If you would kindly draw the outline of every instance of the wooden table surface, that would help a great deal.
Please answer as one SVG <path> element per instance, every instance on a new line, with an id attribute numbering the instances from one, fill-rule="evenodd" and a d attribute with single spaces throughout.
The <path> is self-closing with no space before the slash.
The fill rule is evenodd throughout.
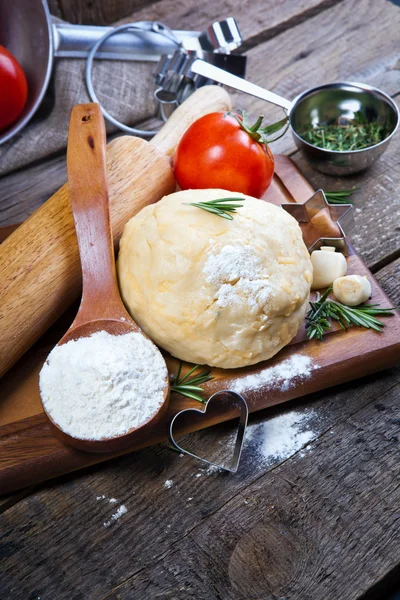
<path id="1" fill-rule="evenodd" d="M 162 447 L 154 447 L 0 500 L 0 597 L 9 600 L 87 600 L 124 599 L 267 600 L 271 599 L 322 600 L 390 598 L 400 586 L 400 438 L 399 369 L 393 369 L 253 416 L 238 474 L 218 473 Z M 145 0 L 106 0 L 91 3 L 77 0 L 51 0 L 52 13 L 74 22 L 105 24 L 121 20 L 157 19 L 177 29 L 203 29 L 214 19 L 235 15 L 244 38 L 248 61 L 247 78 L 289 98 L 311 86 L 340 79 L 367 82 L 400 99 L 400 7 L 386 0 L 285 0 L 200 2 L 193 0 L 160 0 L 147 6 Z M 400 133 L 379 162 L 368 172 L 343 180 L 321 175 L 308 166 L 288 135 L 273 146 L 273 151 L 288 153 L 315 187 L 329 190 L 356 187 L 353 243 L 392 300 L 399 305 L 400 237 Z M 66 180 L 64 153 L 1 178 L 0 183 L 0 226 L 24 219 Z M 273 117 L 275 111 L 252 98 L 235 95 L 236 107 Z"/>

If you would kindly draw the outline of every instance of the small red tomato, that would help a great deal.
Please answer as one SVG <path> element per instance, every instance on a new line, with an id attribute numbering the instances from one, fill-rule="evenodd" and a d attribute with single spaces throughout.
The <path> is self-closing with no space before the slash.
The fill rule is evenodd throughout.
<path id="1" fill-rule="evenodd" d="M 16 121 L 22 112 L 26 102 L 28 89 L 25 73 L 20 65 L 13 55 L 6 49 L 0 45 L 0 131 L 6 129 Z"/>
<path id="2" fill-rule="evenodd" d="M 177 181 L 181 189 L 219 188 L 260 198 L 269 186 L 273 177 L 274 169 L 274 160 L 271 151 L 262 143 L 253 139 L 240 123 L 241 117 L 236 118 L 225 113 L 219 112 L 205 115 L 193 123 L 184 134 L 179 143 L 174 158 L 174 170 Z"/>

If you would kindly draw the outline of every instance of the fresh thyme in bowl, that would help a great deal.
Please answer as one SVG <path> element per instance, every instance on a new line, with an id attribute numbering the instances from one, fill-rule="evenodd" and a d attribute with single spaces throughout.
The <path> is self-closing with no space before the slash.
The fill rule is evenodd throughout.
<path id="1" fill-rule="evenodd" d="M 194 400 L 198 401 L 204 404 L 207 402 L 202 396 L 203 390 L 200 385 L 213 379 L 209 370 L 196 374 L 194 373 L 202 366 L 196 365 L 191 369 L 181 378 L 182 362 L 180 360 L 178 371 L 173 380 L 170 389 L 172 391 Z M 190 378 L 192 374 L 194 377 Z"/>
<path id="2" fill-rule="evenodd" d="M 354 113 L 354 119 L 348 119 L 341 117 L 334 123 L 328 124 L 319 124 L 299 134 L 304 140 L 319 148 L 335 151 L 349 151 L 365 149 L 379 143 L 385 139 L 388 133 L 385 125 L 380 124 L 376 121 L 368 122 L 362 113 L 358 111 Z"/>
<path id="3" fill-rule="evenodd" d="M 306 314 L 306 335 L 310 339 L 316 338 L 321 341 L 324 332 L 330 329 L 332 325 L 331 320 L 336 320 L 343 329 L 347 329 L 349 326 L 354 325 L 381 332 L 385 324 L 374 317 L 379 316 L 392 316 L 394 308 L 379 308 L 379 304 L 365 304 L 354 307 L 347 306 L 337 301 L 327 298 L 332 290 L 331 285 L 322 296 L 314 302 L 310 302 L 310 308 Z"/>
<path id="4" fill-rule="evenodd" d="M 233 219 L 232 213 L 235 213 L 237 209 L 243 206 L 243 204 L 238 202 L 244 202 L 245 198 L 241 197 L 227 197 L 203 202 L 193 203 L 183 203 L 185 204 L 199 208 L 215 214 L 221 217 L 229 220 Z"/>

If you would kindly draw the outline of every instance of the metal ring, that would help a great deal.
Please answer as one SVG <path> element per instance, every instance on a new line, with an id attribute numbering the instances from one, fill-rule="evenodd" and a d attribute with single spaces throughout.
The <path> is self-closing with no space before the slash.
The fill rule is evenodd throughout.
<path id="1" fill-rule="evenodd" d="M 142 130 L 127 126 L 116 119 L 105 110 L 94 91 L 92 80 L 92 70 L 94 58 L 99 49 L 105 41 L 113 36 L 118 34 L 123 31 L 130 30 L 134 33 L 136 31 L 151 31 L 160 35 L 176 43 L 177 47 L 182 46 L 171 30 L 166 26 L 157 22 L 152 22 L 145 25 L 131 23 L 117 27 L 108 32 L 96 42 L 90 50 L 86 62 L 85 77 L 86 85 L 89 96 L 92 102 L 98 103 L 105 118 L 119 129 L 131 134 L 143 137 L 152 137 L 160 130 Z"/>

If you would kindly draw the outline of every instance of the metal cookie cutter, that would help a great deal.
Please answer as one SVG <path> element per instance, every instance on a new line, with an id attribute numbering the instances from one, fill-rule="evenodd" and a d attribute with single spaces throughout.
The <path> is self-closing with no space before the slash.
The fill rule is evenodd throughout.
<path id="1" fill-rule="evenodd" d="M 347 256 L 350 254 L 346 239 L 346 234 L 354 225 L 353 205 L 349 204 L 341 204 L 339 205 L 329 204 L 322 189 L 319 189 L 305 204 L 287 203 L 281 204 L 281 207 L 294 217 L 300 223 L 307 223 L 313 221 L 321 211 L 328 209 L 331 219 L 337 226 L 341 235 L 334 237 L 320 237 L 308 247 L 309 252 L 316 250 L 325 245 L 333 246 Z"/>
<path id="2" fill-rule="evenodd" d="M 113 56 L 152 60 L 160 48 L 167 48 L 168 54 L 163 54 L 156 70 L 155 77 L 157 88 L 155 96 L 162 108 L 161 116 L 166 120 L 174 108 L 199 86 L 208 83 L 216 83 L 207 78 L 191 75 L 189 71 L 190 64 L 198 57 L 243 76 L 246 58 L 242 56 L 232 56 L 228 53 L 241 45 L 242 39 L 235 20 L 231 17 L 214 23 L 202 33 L 193 32 L 191 37 L 188 32 L 174 31 L 161 23 L 152 21 L 145 21 L 123 25 L 108 30 L 94 44 L 88 53 L 85 74 L 86 84 L 89 96 L 92 102 L 100 103 L 104 117 L 114 125 L 125 132 L 146 137 L 152 137 L 159 130 L 147 131 L 130 127 L 122 123 L 109 114 L 99 101 L 93 87 L 92 76 L 93 60 L 99 56 L 110 57 L 103 49 L 111 45 L 111 40 L 118 36 L 124 36 L 124 44 L 128 43 L 125 37 L 133 34 L 142 41 L 138 48 L 144 53 L 140 54 L 136 50 L 130 54 L 121 53 Z"/>
<path id="3" fill-rule="evenodd" d="M 169 429 L 169 439 L 174 448 L 180 452 L 188 455 L 205 463 L 233 473 L 237 471 L 241 455 L 248 418 L 248 407 L 246 402 L 240 394 L 227 390 L 214 393 L 208 400 L 205 406 L 204 410 L 192 408 L 183 410 L 176 414 L 171 421 Z M 230 458 L 228 464 L 219 464 L 212 462 L 185 449 L 176 442 L 174 438 L 173 430 L 175 422 L 180 416 L 185 415 L 189 418 L 191 412 L 197 418 L 204 416 L 208 408 L 216 399 L 215 410 L 220 411 L 224 404 L 230 409 L 234 409 L 239 412 L 239 421 L 234 449 L 233 454 Z"/>
<path id="4" fill-rule="evenodd" d="M 172 54 L 164 54 L 158 63 L 154 76 L 157 88 L 154 95 L 160 106 L 161 117 L 166 120 L 177 106 L 183 102 L 195 89 L 207 84 L 215 84 L 215 80 L 197 74 L 192 71 L 191 67 L 195 60 L 200 59 L 242 78 L 245 76 L 246 56 L 230 53 L 242 44 L 242 38 L 235 19 L 231 17 L 221 21 L 215 22 L 197 37 L 194 44 L 188 44 L 187 40 L 183 40 L 180 48 Z"/>

